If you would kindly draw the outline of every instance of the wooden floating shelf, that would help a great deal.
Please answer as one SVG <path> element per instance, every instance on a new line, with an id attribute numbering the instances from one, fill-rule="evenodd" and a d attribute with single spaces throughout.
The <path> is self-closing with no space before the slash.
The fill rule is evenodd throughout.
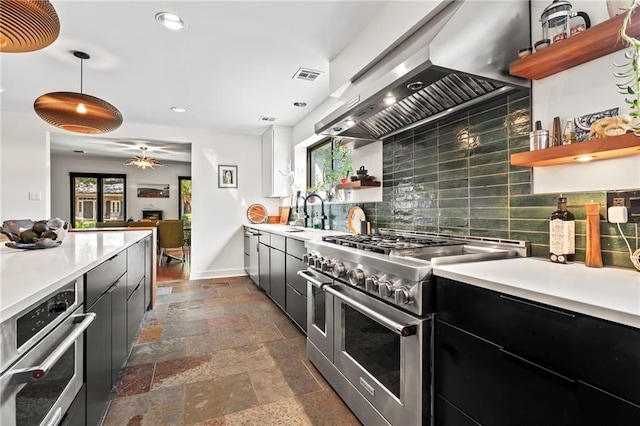
<path id="1" fill-rule="evenodd" d="M 352 190 L 372 188 L 381 186 L 381 181 L 364 181 L 358 180 L 360 181 L 354 181 L 348 182 L 344 184 L 340 184 L 336 185 L 336 189 L 340 190 L 343 189 Z"/>
<path id="2" fill-rule="evenodd" d="M 510 66 L 510 73 L 513 75 L 534 80 L 538 80 L 598 58 L 626 47 L 625 43 L 621 38 L 619 33 L 626 13 L 612 18 L 593 27 L 514 62 Z M 626 32 L 634 38 L 640 35 L 640 22 L 635 11 Z"/>
<path id="3" fill-rule="evenodd" d="M 550 166 L 564 164 L 577 163 L 576 158 L 583 156 L 590 156 L 594 157 L 592 161 L 608 159 L 634 155 L 640 155 L 640 138 L 631 133 L 627 133 L 623 135 L 559 146 L 549 148 L 514 154 L 511 155 L 511 165 L 515 166 L 538 167 Z"/>

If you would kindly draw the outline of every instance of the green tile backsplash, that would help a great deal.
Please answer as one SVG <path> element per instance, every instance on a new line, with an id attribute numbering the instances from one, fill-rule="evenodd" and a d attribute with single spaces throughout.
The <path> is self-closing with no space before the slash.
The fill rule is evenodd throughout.
<path id="1" fill-rule="evenodd" d="M 529 150 L 528 133 L 530 129 L 530 98 L 526 91 L 503 97 L 422 127 L 409 130 L 383 141 L 383 202 L 360 204 L 374 227 L 527 240 L 531 243 L 532 255 L 546 258 L 548 254 L 548 217 L 555 210 L 558 194 L 531 195 L 532 175 L 530 168 L 510 166 L 510 154 Z M 586 232 L 584 204 L 592 201 L 601 203 L 601 241 L 604 265 L 632 268 L 627 248 L 615 225 L 606 222 L 606 192 L 588 192 L 584 193 L 565 193 L 568 199 L 568 208 L 576 217 L 576 261 L 583 261 L 585 256 Z M 332 204 L 327 207 L 331 229 L 348 231 L 347 222 L 348 213 L 353 204 Z M 622 228 L 634 251 L 640 238 L 637 225 L 625 224 Z"/>

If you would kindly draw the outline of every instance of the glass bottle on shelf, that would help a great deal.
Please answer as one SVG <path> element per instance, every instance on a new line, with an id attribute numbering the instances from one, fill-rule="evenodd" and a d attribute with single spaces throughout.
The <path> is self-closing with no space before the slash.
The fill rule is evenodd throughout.
<path id="1" fill-rule="evenodd" d="M 549 236 L 550 256 L 550 261 L 558 263 L 562 263 L 573 262 L 575 255 L 575 218 L 573 214 L 567 210 L 567 198 L 560 196 L 558 199 L 557 210 L 550 215 L 550 232 Z"/>
<path id="2" fill-rule="evenodd" d="M 574 143 L 576 140 L 576 134 L 574 126 L 572 120 L 567 120 L 563 133 L 562 145 L 568 145 Z"/>

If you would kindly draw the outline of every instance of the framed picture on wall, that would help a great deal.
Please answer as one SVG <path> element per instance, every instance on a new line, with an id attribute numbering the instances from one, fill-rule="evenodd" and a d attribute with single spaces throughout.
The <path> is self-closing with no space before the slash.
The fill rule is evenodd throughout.
<path id="1" fill-rule="evenodd" d="M 233 165 L 218 165 L 218 188 L 238 188 L 237 179 L 238 179 L 237 172 L 237 166 Z"/>
<path id="2" fill-rule="evenodd" d="M 169 198 L 170 194 L 170 184 L 151 184 L 139 183 L 137 186 L 137 198 Z"/>

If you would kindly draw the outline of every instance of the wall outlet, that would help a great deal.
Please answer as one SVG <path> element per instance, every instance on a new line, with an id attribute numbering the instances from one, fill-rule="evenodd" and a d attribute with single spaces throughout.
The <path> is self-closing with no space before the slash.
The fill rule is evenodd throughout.
<path id="1" fill-rule="evenodd" d="M 625 207 L 628 214 L 628 223 L 640 223 L 640 190 L 633 191 L 629 191 L 607 192 L 607 208 L 614 207 Z"/>

